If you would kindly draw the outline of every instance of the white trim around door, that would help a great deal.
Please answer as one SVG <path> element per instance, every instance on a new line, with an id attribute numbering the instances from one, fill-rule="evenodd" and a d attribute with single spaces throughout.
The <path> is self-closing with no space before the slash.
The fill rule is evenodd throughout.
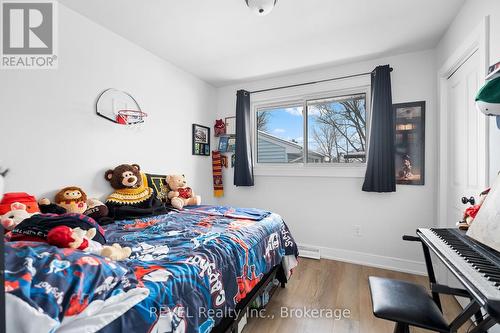
<path id="1" fill-rule="evenodd" d="M 439 122 L 438 131 L 439 143 L 437 163 L 438 163 L 438 192 L 437 215 L 437 223 L 438 227 L 447 227 L 449 224 L 447 213 L 447 183 L 448 179 L 447 175 L 449 166 L 448 161 L 448 133 L 447 90 L 448 79 L 474 54 L 478 53 L 480 60 L 480 73 L 484 73 L 482 80 L 487 74 L 489 59 L 489 33 L 490 29 L 489 16 L 486 16 L 479 25 L 468 37 L 464 42 L 444 64 L 438 72 L 438 78 Z M 484 148 L 485 164 L 487 169 L 489 166 L 489 149 L 488 144 L 489 128 L 488 117 L 485 117 L 485 128 L 486 144 Z M 484 179 L 484 184 L 489 184 L 489 171 L 485 170 L 486 179 Z"/>

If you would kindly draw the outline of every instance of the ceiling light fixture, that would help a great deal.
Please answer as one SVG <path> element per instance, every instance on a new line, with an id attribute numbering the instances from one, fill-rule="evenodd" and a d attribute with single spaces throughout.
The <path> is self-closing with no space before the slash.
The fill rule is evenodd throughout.
<path id="1" fill-rule="evenodd" d="M 275 6 L 277 1 L 278 0 L 245 0 L 246 3 L 249 8 L 256 14 L 260 16 L 263 16 L 269 14 Z"/>

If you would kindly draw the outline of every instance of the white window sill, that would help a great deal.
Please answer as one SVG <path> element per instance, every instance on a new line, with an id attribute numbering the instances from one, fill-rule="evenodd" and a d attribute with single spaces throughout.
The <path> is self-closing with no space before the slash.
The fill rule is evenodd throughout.
<path id="1" fill-rule="evenodd" d="M 259 176 L 291 177 L 320 177 L 343 178 L 365 178 L 366 164 L 349 164 L 348 166 L 340 165 L 317 166 L 291 165 L 259 165 L 254 167 L 254 175 Z"/>

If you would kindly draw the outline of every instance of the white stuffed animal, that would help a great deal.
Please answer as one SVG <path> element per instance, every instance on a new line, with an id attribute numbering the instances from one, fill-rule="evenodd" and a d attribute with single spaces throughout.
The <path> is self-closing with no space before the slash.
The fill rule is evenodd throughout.
<path id="1" fill-rule="evenodd" d="M 24 220 L 38 213 L 30 213 L 26 211 L 27 206 L 23 204 L 18 202 L 11 203 L 11 210 L 0 217 L 0 224 L 7 230 L 12 230 L 20 223 Z"/>
<path id="2" fill-rule="evenodd" d="M 127 258 L 131 255 L 131 249 L 128 247 L 121 247 L 119 244 L 115 243 L 109 246 L 107 245 L 103 245 L 93 239 L 96 234 L 96 229 L 92 228 L 87 230 L 83 230 L 78 227 L 72 229 L 75 236 L 81 239 L 86 239 L 88 242 L 88 247 L 83 250 L 91 253 L 101 255 L 109 258 L 113 260 L 123 260 Z"/>

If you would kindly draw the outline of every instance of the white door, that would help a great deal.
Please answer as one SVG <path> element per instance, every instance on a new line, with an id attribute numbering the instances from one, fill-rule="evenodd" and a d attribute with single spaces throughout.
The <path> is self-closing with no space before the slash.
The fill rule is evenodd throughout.
<path id="1" fill-rule="evenodd" d="M 484 78 L 481 78 L 481 67 L 478 52 L 476 52 L 455 71 L 448 80 L 447 89 L 448 148 L 447 199 L 447 227 L 453 227 L 462 217 L 463 211 L 467 206 L 461 202 L 461 198 L 474 196 L 478 200 L 478 194 L 485 189 L 487 177 L 486 156 L 486 125 L 485 116 L 476 109 L 474 98 Z"/>
<path id="2" fill-rule="evenodd" d="M 461 65 L 447 80 L 447 131 L 448 135 L 447 156 L 448 165 L 447 176 L 447 207 L 447 220 L 440 224 L 445 227 L 455 227 L 456 223 L 462 219 L 464 210 L 467 206 L 461 202 L 461 198 L 474 196 L 478 200 L 478 194 L 486 187 L 486 137 L 486 126 L 485 116 L 476 109 L 474 99 L 482 81 L 480 76 L 482 72 L 478 52 L 476 52 Z M 437 269 L 444 283 L 453 287 L 463 287 L 453 275 L 438 263 Z M 465 299 L 457 298 L 463 307 L 469 302 Z"/>

